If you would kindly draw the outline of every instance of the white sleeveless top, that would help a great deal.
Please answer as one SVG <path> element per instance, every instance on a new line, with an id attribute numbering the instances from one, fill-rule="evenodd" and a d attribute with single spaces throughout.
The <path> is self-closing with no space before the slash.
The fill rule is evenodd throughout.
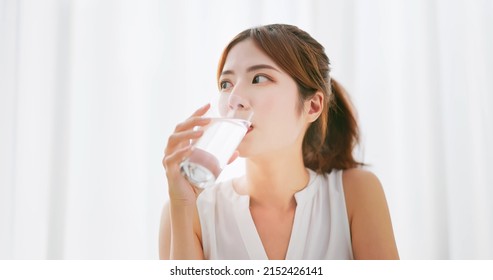
<path id="1" fill-rule="evenodd" d="M 310 181 L 306 187 L 294 195 L 297 204 L 286 259 L 353 259 L 349 225 L 342 182 L 342 171 L 334 169 L 331 173 L 320 175 L 309 169 Z M 247 259 L 264 260 L 268 259 L 257 231 L 249 209 L 249 195 L 239 195 L 233 188 L 232 179 L 217 184 L 203 191 L 197 199 L 197 205 L 202 233 L 202 242 L 205 259 Z"/>

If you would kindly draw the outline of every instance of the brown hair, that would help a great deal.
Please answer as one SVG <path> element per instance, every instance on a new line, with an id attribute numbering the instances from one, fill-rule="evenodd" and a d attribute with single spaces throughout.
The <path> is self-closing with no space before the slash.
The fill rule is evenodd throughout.
<path id="1" fill-rule="evenodd" d="M 318 172 L 329 172 L 333 169 L 346 169 L 363 165 L 354 159 L 352 152 L 359 141 L 359 131 L 350 100 L 344 88 L 329 75 L 330 70 L 329 61 L 323 46 L 314 39 L 306 32 L 292 25 L 274 24 L 248 29 L 238 34 L 226 47 L 219 62 L 217 77 L 218 81 L 224 66 L 229 51 L 238 43 L 249 38 L 272 59 L 280 67 L 294 79 L 298 87 L 300 95 L 299 109 L 303 109 L 303 102 L 311 97 L 318 91 L 324 94 L 324 105 L 320 117 L 310 125 L 305 134 L 302 147 L 303 157 L 305 166 Z"/>

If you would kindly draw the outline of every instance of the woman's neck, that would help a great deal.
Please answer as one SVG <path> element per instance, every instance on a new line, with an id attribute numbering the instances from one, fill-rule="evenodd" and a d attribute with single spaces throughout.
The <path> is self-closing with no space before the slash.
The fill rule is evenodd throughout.
<path id="1" fill-rule="evenodd" d="M 238 182 L 242 191 L 250 196 L 250 206 L 255 207 L 270 208 L 274 208 L 281 211 L 289 209 L 296 205 L 294 198 L 295 193 L 306 187 L 309 181 L 309 174 L 304 165 L 302 155 L 289 155 L 284 152 L 283 156 L 278 156 L 267 158 L 252 158 L 246 160 L 246 175 Z"/>

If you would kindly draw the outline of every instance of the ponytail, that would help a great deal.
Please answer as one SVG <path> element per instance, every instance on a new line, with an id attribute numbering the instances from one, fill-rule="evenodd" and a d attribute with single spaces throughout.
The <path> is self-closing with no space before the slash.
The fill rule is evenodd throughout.
<path id="1" fill-rule="evenodd" d="M 320 118 L 310 126 L 306 133 L 303 144 L 303 150 L 305 166 L 320 173 L 331 172 L 332 169 L 346 169 L 353 168 L 364 165 L 353 158 L 353 149 L 359 142 L 359 131 L 353 108 L 345 89 L 335 80 L 331 78 L 330 83 L 330 91 L 329 97 L 325 104 L 326 106 L 326 112 L 322 114 Z"/>

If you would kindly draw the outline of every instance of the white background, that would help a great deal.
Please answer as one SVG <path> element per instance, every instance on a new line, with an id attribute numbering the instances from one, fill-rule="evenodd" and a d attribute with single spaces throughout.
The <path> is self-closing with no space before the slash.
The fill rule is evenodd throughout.
<path id="1" fill-rule="evenodd" d="M 0 259 L 154 259 L 158 258 L 157 239 L 161 207 L 167 196 L 166 181 L 161 163 L 165 144 L 175 125 L 208 100 L 216 89 L 215 74 L 220 53 L 230 39 L 244 29 L 261 24 L 276 23 L 294 24 L 307 31 L 324 45 L 333 67 L 333 76 L 348 89 L 357 108 L 363 138 L 359 155 L 380 178 L 386 192 L 401 257 L 405 259 L 493 259 L 493 177 L 492 172 L 493 112 L 493 0 L 429 0 L 375 1 L 353 0 L 274 1 L 244 0 L 240 1 L 76 0 L 2 0 L 0 4 Z M 240 173 L 242 162 L 238 161 L 226 172 L 225 177 Z"/>

